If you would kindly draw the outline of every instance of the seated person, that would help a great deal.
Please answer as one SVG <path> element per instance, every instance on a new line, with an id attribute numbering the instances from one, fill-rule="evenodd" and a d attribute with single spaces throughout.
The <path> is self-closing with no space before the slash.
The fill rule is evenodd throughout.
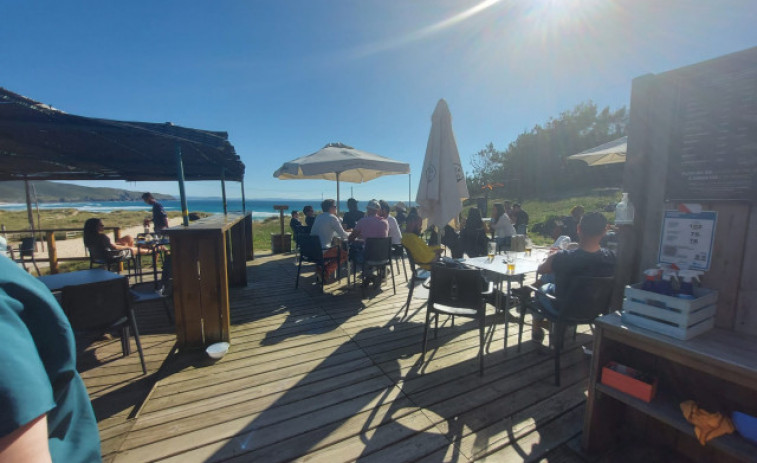
<path id="1" fill-rule="evenodd" d="M 511 243 L 511 237 L 516 234 L 515 228 L 505 210 L 504 205 L 500 203 L 496 203 L 494 206 L 494 211 L 491 221 L 492 227 L 491 231 L 493 237 L 497 243 L 498 249 L 505 247 L 509 247 Z"/>
<path id="2" fill-rule="evenodd" d="M 469 211 L 465 224 L 460 234 L 460 242 L 464 253 L 471 257 L 477 257 L 487 255 L 487 251 L 488 239 L 485 230 L 483 221 L 478 208 L 472 207 Z"/>
<path id="3" fill-rule="evenodd" d="M 389 236 L 389 223 L 379 215 L 381 207 L 377 200 L 373 199 L 368 202 L 366 209 L 366 215 L 357 222 L 352 232 L 349 236 L 349 239 L 352 244 L 350 248 L 350 257 L 357 263 L 361 264 L 363 261 L 363 250 L 364 240 L 368 238 L 385 238 Z"/>
<path id="4" fill-rule="evenodd" d="M 347 252 L 341 252 L 341 246 L 332 246 L 332 242 L 335 237 L 342 239 L 346 239 L 350 236 L 342 227 L 341 222 L 336 215 L 336 201 L 332 199 L 327 199 L 322 202 L 322 207 L 323 213 L 316 217 L 310 231 L 310 236 L 318 236 L 322 247 L 324 249 L 323 254 L 324 258 L 334 258 L 339 257 L 339 262 L 331 261 L 327 264 L 325 270 L 327 282 L 332 282 L 338 265 L 347 260 Z"/>
<path id="5" fill-rule="evenodd" d="M 615 256 L 613 252 L 601 247 L 600 243 L 605 234 L 607 223 L 606 219 L 601 213 L 593 212 L 583 216 L 577 228 L 579 239 L 578 248 L 570 250 L 562 250 L 553 254 L 543 263 L 539 267 L 537 272 L 543 275 L 542 282 L 545 283 L 536 294 L 536 298 L 540 305 L 546 309 L 554 311 L 551 301 L 544 293 L 560 297 L 560 291 L 568 288 L 573 278 L 577 276 L 613 276 L 615 267 Z M 544 334 L 541 324 L 541 317 L 535 316 L 532 338 L 539 343 L 543 340 Z"/>
<path id="6" fill-rule="evenodd" d="M 299 219 L 299 211 L 294 209 L 291 213 L 291 217 L 289 225 L 292 231 L 292 234 L 296 242 L 298 239 L 298 235 L 303 232 L 303 226 Z"/>
<path id="7" fill-rule="evenodd" d="M 420 236 L 422 229 L 422 219 L 416 214 L 410 213 L 407 218 L 406 232 L 402 238 L 402 243 L 408 250 L 417 266 L 426 270 L 430 270 L 432 264 L 440 258 L 442 251 L 441 246 L 430 246 L 426 244 Z"/>
<path id="8" fill-rule="evenodd" d="M 564 234 L 570 237 L 572 241 L 577 242 L 578 240 L 577 227 L 585 211 L 582 205 L 577 205 L 572 208 L 570 212 L 570 216 L 564 218 L 563 220 Z"/>
<path id="9" fill-rule="evenodd" d="M 348 211 L 344 214 L 343 219 L 343 224 L 344 228 L 350 230 L 354 228 L 358 220 L 362 219 L 365 215 L 364 212 L 358 209 L 358 201 L 353 198 L 349 198 L 347 202 Z"/>
<path id="10" fill-rule="evenodd" d="M 388 203 L 384 200 L 380 200 L 379 203 L 380 207 L 380 211 L 379 216 L 385 220 L 386 220 L 389 226 L 388 235 L 391 239 L 392 245 L 401 245 L 402 234 L 398 222 L 394 217 L 390 215 L 390 207 Z"/>
<path id="11" fill-rule="evenodd" d="M 529 221 L 529 217 L 527 213 L 523 211 L 519 203 L 515 203 L 512 207 L 512 215 L 514 224 L 513 225 L 515 229 L 517 234 L 525 235 L 527 230 L 527 226 Z"/>
<path id="12" fill-rule="evenodd" d="M 130 257 L 139 254 L 148 254 L 151 252 L 147 249 L 135 247 L 134 240 L 130 235 L 126 235 L 116 240 L 113 244 L 108 236 L 104 231 L 104 225 L 101 219 L 97 218 L 90 218 L 85 223 L 83 230 L 83 240 L 90 253 L 94 258 L 106 260 L 113 254 L 108 251 L 125 251 L 121 254 L 125 257 Z"/>
<path id="13" fill-rule="evenodd" d="M 308 227 L 312 227 L 316 217 L 315 218 L 315 213 L 313 207 L 310 205 L 306 205 L 303 209 L 303 213 L 305 216 L 305 226 Z"/>
<path id="14" fill-rule="evenodd" d="M 395 205 L 396 215 L 395 217 L 398 224 L 401 229 L 405 227 L 406 222 L 407 218 L 407 215 L 405 211 L 405 208 L 400 205 L 397 205 L 396 207 Z"/>

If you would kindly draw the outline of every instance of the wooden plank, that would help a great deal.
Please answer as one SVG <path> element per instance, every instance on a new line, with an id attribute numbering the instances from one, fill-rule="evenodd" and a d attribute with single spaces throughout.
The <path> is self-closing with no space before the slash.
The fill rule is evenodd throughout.
<path id="1" fill-rule="evenodd" d="M 754 287 L 754 282 L 757 281 L 757 259 L 753 258 L 757 255 L 757 240 L 752 238 L 757 235 L 757 204 L 753 204 L 749 210 L 749 217 L 746 234 L 747 238 L 743 248 L 743 252 L 744 258 L 739 283 L 739 288 L 735 318 L 734 323 L 734 329 L 738 332 L 757 336 L 757 291 Z"/>

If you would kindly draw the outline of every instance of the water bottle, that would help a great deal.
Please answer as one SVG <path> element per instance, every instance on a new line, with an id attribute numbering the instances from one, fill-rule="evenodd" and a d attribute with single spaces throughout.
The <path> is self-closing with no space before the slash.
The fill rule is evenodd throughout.
<path id="1" fill-rule="evenodd" d="M 621 201 L 616 205 L 615 212 L 615 225 L 629 225 L 633 224 L 635 212 L 634 206 L 630 201 L 628 197 L 628 193 L 623 193 Z"/>

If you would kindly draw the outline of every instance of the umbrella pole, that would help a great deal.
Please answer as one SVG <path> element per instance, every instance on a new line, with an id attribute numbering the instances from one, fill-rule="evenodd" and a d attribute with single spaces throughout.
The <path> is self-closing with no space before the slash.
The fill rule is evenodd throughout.
<path id="1" fill-rule="evenodd" d="M 336 197 L 337 205 L 337 215 L 338 215 L 340 207 L 340 193 L 339 176 L 340 176 L 339 172 L 336 173 L 337 191 L 337 199 Z"/>

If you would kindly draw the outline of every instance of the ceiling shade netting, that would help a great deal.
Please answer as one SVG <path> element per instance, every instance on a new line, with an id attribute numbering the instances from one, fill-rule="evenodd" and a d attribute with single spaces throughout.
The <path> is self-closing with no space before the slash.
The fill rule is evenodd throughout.
<path id="1" fill-rule="evenodd" d="M 215 132 L 176 126 L 170 123 L 154 123 L 111 120 L 72 115 L 4 89 L 0 87 L 0 180 L 100 180 L 157 181 L 177 179 L 177 148 L 181 149 L 185 180 L 217 180 L 223 178 L 227 180 L 242 181 L 245 168 L 225 132 Z"/>

